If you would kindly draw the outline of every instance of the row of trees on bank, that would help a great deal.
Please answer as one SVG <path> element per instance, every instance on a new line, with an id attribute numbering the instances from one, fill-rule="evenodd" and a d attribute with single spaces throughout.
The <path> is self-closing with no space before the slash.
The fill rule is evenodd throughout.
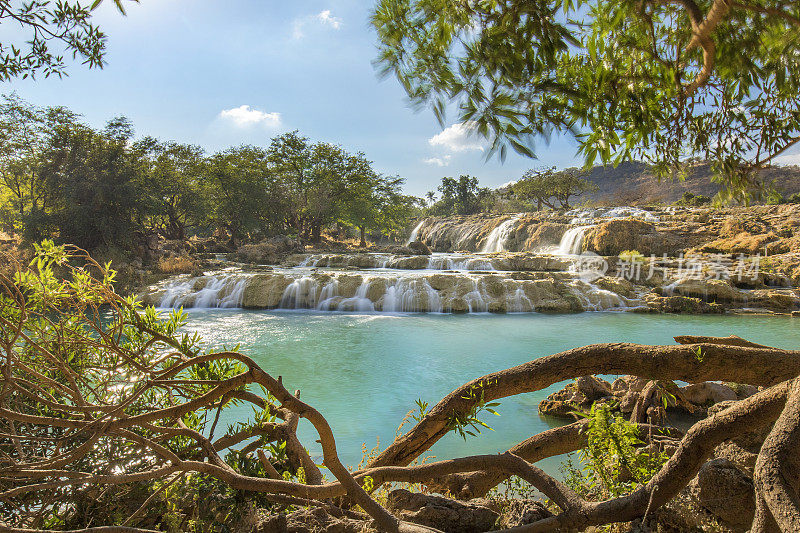
<path id="1" fill-rule="evenodd" d="M 20 232 L 31 241 L 53 236 L 91 250 L 102 245 L 131 245 L 139 238 L 158 233 L 173 240 L 224 231 L 233 243 L 280 234 L 297 236 L 305 241 L 319 241 L 324 228 L 337 224 L 354 228 L 362 239 L 368 231 L 389 235 L 401 233 L 414 211 L 417 200 L 401 192 L 402 178 L 379 175 L 362 153 L 350 153 L 340 146 L 323 142 L 313 142 L 294 131 L 273 138 L 268 147 L 238 146 L 208 156 L 200 147 L 147 137 L 135 139 L 132 124 L 125 118 L 112 119 L 101 131 L 87 126 L 76 114 L 63 107 L 36 107 L 11 94 L 0 104 L 0 190 L 5 228 Z"/>
<path id="2" fill-rule="evenodd" d="M 427 214 L 437 216 L 467 215 L 485 212 L 532 211 L 545 209 L 567 209 L 571 207 L 570 201 L 584 194 L 596 191 L 598 187 L 585 178 L 585 172 L 575 168 L 558 171 L 554 167 L 542 169 L 530 169 L 517 181 L 510 185 L 493 190 L 479 185 L 478 178 L 463 174 L 459 178 L 443 177 L 436 192 L 430 191 L 426 196 L 428 203 Z"/>

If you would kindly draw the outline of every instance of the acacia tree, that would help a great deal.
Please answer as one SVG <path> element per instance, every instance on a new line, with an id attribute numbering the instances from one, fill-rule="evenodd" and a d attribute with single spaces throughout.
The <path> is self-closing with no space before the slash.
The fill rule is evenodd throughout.
<path id="1" fill-rule="evenodd" d="M 405 228 L 408 223 L 414 203 L 414 198 L 401 194 L 401 189 L 404 179 L 399 177 L 389 178 L 376 174 L 370 169 L 366 179 L 360 179 L 348 187 L 348 197 L 344 203 L 342 221 L 353 226 L 359 230 L 360 241 L 359 246 L 366 247 L 366 230 L 376 230 L 387 233 L 393 233 Z"/>
<path id="2" fill-rule="evenodd" d="M 635 158 L 651 162 L 660 176 L 682 174 L 686 160 L 699 156 L 711 162 L 715 179 L 724 185 L 721 198 L 746 199 L 765 190 L 757 172 L 800 141 L 800 3 L 790 0 L 568 0 L 448 2 L 444 0 L 379 0 L 372 17 L 380 42 L 379 64 L 385 74 L 395 74 L 415 105 L 430 106 L 443 123 L 447 106 L 453 101 L 461 120 L 492 141 L 492 151 L 504 156 L 509 148 L 533 157 L 535 139 L 558 132 L 574 134 L 588 166 L 598 159 L 607 164 Z"/>
<path id="3" fill-rule="evenodd" d="M 230 235 L 231 242 L 235 244 L 260 230 L 267 229 L 274 224 L 280 224 L 284 218 L 285 204 L 278 179 L 270 168 L 267 151 L 254 146 L 240 146 L 215 154 L 209 158 L 204 166 L 202 181 L 212 207 L 212 217 L 218 226 L 227 230 Z"/>
<path id="4" fill-rule="evenodd" d="M 12 196 L 18 221 L 23 222 L 28 214 L 33 213 L 33 217 L 48 206 L 48 190 L 40 170 L 48 141 L 57 128 L 68 126 L 76 121 L 77 115 L 68 109 L 61 107 L 41 108 L 30 104 L 14 93 L 3 96 L 3 102 L 0 106 L 0 179 Z"/>
<path id="5" fill-rule="evenodd" d="M 522 201 L 535 202 L 539 211 L 543 205 L 553 209 L 561 208 L 570 209 L 569 199 L 574 196 L 578 196 L 587 192 L 595 191 L 598 187 L 582 177 L 583 173 L 576 169 L 569 169 L 562 171 L 556 171 L 555 167 L 542 170 L 532 169 L 526 172 L 521 179 L 512 186 L 513 194 Z"/>
<path id="6" fill-rule="evenodd" d="M 373 196 L 380 179 L 363 153 L 351 154 L 338 145 L 322 142 L 313 143 L 295 131 L 274 138 L 268 151 L 271 167 L 282 183 L 290 202 L 290 223 L 306 241 L 320 242 L 322 228 L 338 219 L 342 219 L 361 228 L 366 228 L 372 216 Z"/>
<path id="7" fill-rule="evenodd" d="M 490 194 L 489 189 L 478 186 L 478 178 L 462 174 L 458 179 L 447 177 L 442 178 L 441 183 L 437 189 L 441 195 L 440 199 L 431 207 L 436 215 L 468 215 L 477 213 L 481 211 L 481 204 Z"/>
<path id="8" fill-rule="evenodd" d="M 48 139 L 39 170 L 50 200 L 50 205 L 40 218 L 28 221 L 26 229 L 30 236 L 57 234 L 61 242 L 71 242 L 91 251 L 102 245 L 123 246 L 132 242 L 135 230 L 140 229 L 136 223 L 137 214 L 141 207 L 142 197 L 137 180 L 139 168 L 138 156 L 127 147 L 134 132 L 129 121 L 121 117 L 110 121 L 104 130 L 98 131 L 82 124 L 71 124 L 58 127 Z"/>
<path id="9" fill-rule="evenodd" d="M 148 204 L 146 209 L 154 227 L 162 232 L 167 238 L 183 240 L 186 236 L 186 229 L 201 224 L 206 218 L 209 209 L 201 182 L 204 161 L 203 150 L 196 146 L 184 145 L 173 142 L 161 143 L 149 136 L 135 143 L 133 149 L 143 155 L 142 168 L 139 177 L 141 188 Z"/>

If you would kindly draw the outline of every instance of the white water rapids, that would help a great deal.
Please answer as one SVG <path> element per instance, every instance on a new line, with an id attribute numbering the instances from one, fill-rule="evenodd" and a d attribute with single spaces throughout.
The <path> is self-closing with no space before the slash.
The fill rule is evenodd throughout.
<path id="1" fill-rule="evenodd" d="M 244 308 L 357 312 L 405 313 L 413 312 L 453 313 L 550 311 L 559 312 L 622 309 L 641 303 L 637 298 L 630 299 L 579 277 L 573 268 L 576 258 L 586 250 L 586 236 L 598 221 L 595 217 L 612 218 L 630 215 L 652 220 L 653 214 L 633 208 L 577 210 L 566 214 L 574 217 L 573 224 L 564 231 L 558 244 L 540 252 L 507 252 L 509 238 L 518 228 L 522 214 L 513 215 L 496 226 L 485 239 L 480 252 L 437 253 L 427 256 L 394 255 L 390 253 L 318 254 L 299 256 L 295 261 L 266 272 L 246 273 L 236 269 L 210 273 L 197 277 L 177 277 L 150 288 L 144 296 L 146 302 L 165 308 Z M 413 230 L 408 242 L 429 237 L 420 233 L 424 224 L 422 219 Z M 462 241 L 463 235 L 455 234 L 453 247 Z M 472 239 L 480 239 L 480 234 L 474 233 Z"/>
<path id="2" fill-rule="evenodd" d="M 509 236 L 514 229 L 521 216 L 522 215 L 517 215 L 502 223 L 492 230 L 487 239 L 481 251 L 484 253 L 497 253 L 506 251 L 505 244 Z"/>

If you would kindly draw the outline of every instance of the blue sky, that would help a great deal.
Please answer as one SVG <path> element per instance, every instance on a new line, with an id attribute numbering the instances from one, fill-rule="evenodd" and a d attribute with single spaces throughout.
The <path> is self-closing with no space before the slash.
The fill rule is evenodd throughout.
<path id="1" fill-rule="evenodd" d="M 418 195 L 435 188 L 442 176 L 476 175 L 484 186 L 496 186 L 517 178 L 528 168 L 547 165 L 570 166 L 579 163 L 572 140 L 558 139 L 538 147 L 539 161 L 511 154 L 502 165 L 496 157 L 486 162 L 482 144 L 450 121 L 444 132 L 429 110 L 414 113 L 407 104 L 403 90 L 393 77 L 381 81 L 371 63 L 376 54 L 376 37 L 368 22 L 372 0 L 296 1 L 246 0 L 142 0 L 141 5 L 129 4 L 127 18 L 119 15 L 108 0 L 98 11 L 95 20 L 109 36 L 107 66 L 102 70 L 89 70 L 78 64 L 69 66 L 70 77 L 8 82 L 2 92 L 14 91 L 36 105 L 65 105 L 82 114 L 87 122 L 98 127 L 113 116 L 124 114 L 134 121 L 137 134 L 199 145 L 211 152 L 242 143 L 266 145 L 273 135 L 296 129 L 312 139 L 338 143 L 352 151 L 363 151 L 381 173 L 406 177 L 406 192 Z"/>

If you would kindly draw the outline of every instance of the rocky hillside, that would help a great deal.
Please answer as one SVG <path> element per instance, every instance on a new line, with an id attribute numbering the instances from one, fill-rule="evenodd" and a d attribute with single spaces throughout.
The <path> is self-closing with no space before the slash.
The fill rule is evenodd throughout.
<path id="1" fill-rule="evenodd" d="M 560 250 L 565 253 L 579 253 L 589 251 L 605 256 L 616 255 L 627 250 L 635 250 L 647 256 L 667 254 L 672 257 L 684 253 L 757 254 L 771 256 L 790 253 L 800 253 L 800 205 L 787 204 L 775 206 L 734 207 L 721 209 L 672 207 L 658 209 L 606 208 L 496 216 L 484 215 L 446 217 L 432 217 L 424 220 L 417 228 L 417 238 L 436 252 L 465 251 L 479 252 L 484 251 L 534 252 L 556 251 L 565 245 L 565 237 L 571 237 L 570 249 Z M 501 249 L 486 250 L 487 246 L 504 223 L 509 223 Z"/>
<path id="2" fill-rule="evenodd" d="M 615 168 L 610 166 L 605 167 L 599 166 L 593 168 L 587 178 L 598 186 L 598 191 L 585 197 L 602 204 L 611 205 L 641 205 L 657 203 L 672 203 L 678 200 L 685 192 L 712 197 L 719 192 L 721 186 L 711 181 L 712 172 L 708 164 L 697 164 L 684 181 L 673 180 L 659 181 L 650 171 L 649 165 L 641 162 L 624 162 Z M 786 196 L 800 192 L 800 167 L 776 167 L 762 171 L 762 179 L 767 183 L 774 182 L 775 188 Z"/>

